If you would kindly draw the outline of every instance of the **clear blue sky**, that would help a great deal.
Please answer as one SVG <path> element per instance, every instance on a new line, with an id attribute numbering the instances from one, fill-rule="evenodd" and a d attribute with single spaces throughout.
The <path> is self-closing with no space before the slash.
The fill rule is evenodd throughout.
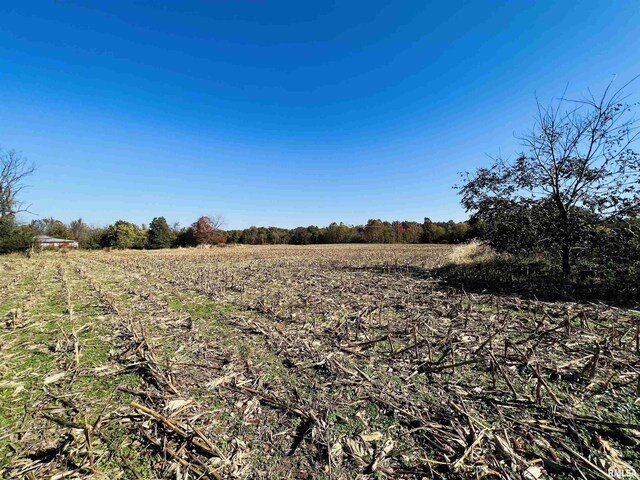
<path id="1" fill-rule="evenodd" d="M 440 1 L 253 1 L 141 2 L 117 1 L 3 2 L 0 7 L 0 146 L 19 150 L 39 166 L 24 196 L 36 214 L 68 220 L 79 217 L 99 226 L 121 218 L 144 224 L 159 215 L 186 225 L 202 214 L 223 213 L 230 228 L 264 225 L 292 226 L 335 222 L 364 223 L 368 218 L 461 220 L 466 217 L 452 188 L 458 173 L 486 163 L 486 154 L 511 153 L 518 147 L 513 135 L 531 127 L 535 92 L 544 100 L 561 94 L 568 83 L 569 93 L 579 97 L 589 86 L 597 90 L 616 73 L 620 83 L 640 73 L 640 1 Z"/>

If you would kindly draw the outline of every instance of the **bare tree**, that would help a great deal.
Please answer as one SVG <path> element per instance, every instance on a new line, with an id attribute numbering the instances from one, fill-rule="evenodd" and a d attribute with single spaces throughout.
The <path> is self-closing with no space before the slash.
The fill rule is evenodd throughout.
<path id="1" fill-rule="evenodd" d="M 83 218 L 79 218 L 70 222 L 68 229 L 72 237 L 79 242 L 85 243 L 91 232 L 91 228 L 81 219 Z"/>
<path id="2" fill-rule="evenodd" d="M 27 159 L 15 150 L 0 150 L 0 219 L 7 217 L 14 217 L 17 213 L 29 211 L 25 203 L 18 200 L 19 193 L 25 188 L 24 179 L 33 173 L 36 168 Z"/>
<path id="3" fill-rule="evenodd" d="M 503 210 L 522 208 L 540 208 L 548 212 L 549 225 L 553 232 L 543 232 L 546 237 L 556 239 L 561 253 L 563 273 L 566 277 L 570 273 L 572 251 L 580 237 L 582 223 L 598 219 L 626 218 L 638 214 L 640 207 L 640 156 L 633 148 L 640 135 L 625 90 L 630 82 L 614 92 L 611 82 L 600 96 L 596 97 L 590 92 L 587 98 L 577 101 L 561 99 L 545 107 L 538 100 L 536 120 L 533 131 L 521 138 L 524 151 L 514 160 L 495 158 L 492 167 L 479 169 L 474 175 L 466 174 L 465 183 L 460 189 L 463 204 L 468 211 L 474 211 L 482 219 L 491 217 Z"/>
<path id="4" fill-rule="evenodd" d="M 218 213 L 204 218 L 207 218 L 209 224 L 215 233 L 216 232 L 220 232 L 225 225 L 226 225 L 226 221 L 225 217 L 221 214 Z"/>

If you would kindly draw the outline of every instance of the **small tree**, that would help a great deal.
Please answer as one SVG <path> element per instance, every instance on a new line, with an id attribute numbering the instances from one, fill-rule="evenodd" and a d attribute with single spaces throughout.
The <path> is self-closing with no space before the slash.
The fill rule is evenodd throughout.
<path id="1" fill-rule="evenodd" d="M 631 109 L 622 90 L 613 91 L 611 82 L 601 96 L 577 101 L 558 100 L 545 107 L 538 102 L 536 121 L 532 132 L 520 138 L 524 149 L 514 160 L 494 158 L 491 166 L 463 176 L 465 182 L 459 189 L 465 209 L 475 212 L 476 219 L 485 222 L 490 233 L 489 241 L 499 250 L 508 250 L 514 245 L 512 233 L 526 226 L 536 235 L 537 246 L 542 249 L 559 252 L 564 276 L 570 275 L 573 255 L 577 246 L 594 227 L 594 222 L 629 217 L 639 212 L 639 187 L 640 157 L 633 148 L 638 135 Z"/>
<path id="2" fill-rule="evenodd" d="M 224 240 L 220 230 L 224 223 L 224 219 L 219 214 L 214 216 L 202 216 L 192 224 L 191 228 L 193 231 L 193 236 L 197 245 L 209 245 L 217 243 L 222 243 Z"/>
<path id="3" fill-rule="evenodd" d="M 175 237 L 165 218 L 163 217 L 155 217 L 152 221 L 149 227 L 147 238 L 147 248 L 154 249 L 170 248 L 175 238 Z"/>

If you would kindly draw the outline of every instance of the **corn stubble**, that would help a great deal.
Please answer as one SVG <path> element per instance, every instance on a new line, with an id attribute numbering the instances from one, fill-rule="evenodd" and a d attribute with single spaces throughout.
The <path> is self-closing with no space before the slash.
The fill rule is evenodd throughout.
<path id="1" fill-rule="evenodd" d="M 334 246 L 266 246 L 139 252 L 76 252 L 3 260 L 7 273 L 0 281 L 3 318 L 0 347 L 0 471 L 4 478 L 506 478 L 616 478 L 619 474 L 634 475 L 640 463 L 640 312 L 591 303 L 547 302 L 447 288 L 433 272 L 449 262 L 467 262 L 477 254 L 473 247 L 408 245 Z M 44 359 L 38 364 L 30 361 L 36 351 Z"/>

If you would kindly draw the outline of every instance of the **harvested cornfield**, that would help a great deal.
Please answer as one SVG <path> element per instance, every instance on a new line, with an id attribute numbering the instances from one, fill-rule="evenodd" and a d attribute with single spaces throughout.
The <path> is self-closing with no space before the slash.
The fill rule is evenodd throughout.
<path id="1" fill-rule="evenodd" d="M 265 246 L 138 252 L 47 252 L 29 257 L 3 257 L 0 284 L 0 472 L 4 478 L 249 478 L 253 479 L 480 478 L 633 478 L 640 467 L 640 311 L 594 303 L 547 302 L 448 287 L 436 274 L 448 262 L 468 262 L 473 248 L 423 245 L 345 245 L 341 246 Z"/>

